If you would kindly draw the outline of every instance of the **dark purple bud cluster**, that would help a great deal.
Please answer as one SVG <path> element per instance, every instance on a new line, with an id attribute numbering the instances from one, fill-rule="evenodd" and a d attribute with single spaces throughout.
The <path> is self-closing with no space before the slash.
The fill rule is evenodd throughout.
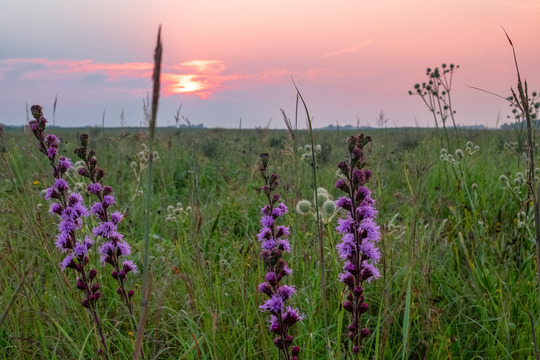
<path id="1" fill-rule="evenodd" d="M 351 322 L 348 326 L 348 335 L 351 342 L 350 351 L 356 355 L 361 349 L 363 339 L 369 335 L 369 330 L 360 328 L 362 314 L 368 311 L 369 307 L 365 300 L 363 293 L 363 284 L 381 276 L 376 266 L 381 255 L 376 245 L 380 238 L 380 228 L 375 222 L 375 218 L 378 212 L 374 207 L 374 201 L 371 196 L 370 190 L 365 186 L 374 174 L 369 170 L 365 168 L 364 148 L 371 140 L 370 136 L 359 135 L 347 138 L 349 157 L 348 161 L 342 161 L 337 164 L 342 177 L 336 181 L 335 187 L 348 194 L 338 199 L 335 205 L 347 211 L 347 219 L 338 219 L 338 225 L 335 229 L 342 235 L 341 242 L 337 246 L 338 253 L 341 259 L 345 261 L 342 272 L 339 276 L 339 280 L 344 283 L 349 291 L 347 298 L 342 307 L 351 314 Z"/>
<path id="2" fill-rule="evenodd" d="M 288 212 L 286 205 L 280 201 L 280 195 L 274 192 L 279 185 L 279 176 L 273 172 L 269 177 L 267 171 L 269 160 L 269 154 L 261 154 L 259 160 L 259 169 L 266 184 L 261 189 L 269 202 L 261 210 L 262 216 L 260 221 L 262 230 L 256 236 L 261 245 L 262 250 L 260 254 L 267 271 L 264 282 L 258 285 L 258 290 L 269 297 L 259 308 L 263 311 L 271 313 L 269 329 L 278 336 L 274 340 L 274 345 L 279 349 L 280 359 L 283 354 L 284 359 L 298 359 L 299 346 L 291 347 L 294 338 L 288 333 L 291 326 L 302 320 L 304 316 L 298 309 L 290 306 L 285 306 L 286 301 L 296 292 L 294 286 L 280 284 L 281 280 L 292 272 L 287 263 L 282 257 L 284 252 L 291 252 L 290 244 L 287 238 L 290 233 L 289 227 L 281 225 L 276 225 L 276 220 Z"/>

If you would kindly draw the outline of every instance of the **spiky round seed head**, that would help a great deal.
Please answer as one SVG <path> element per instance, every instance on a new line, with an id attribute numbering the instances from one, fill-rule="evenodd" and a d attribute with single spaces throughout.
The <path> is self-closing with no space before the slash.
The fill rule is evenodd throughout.
<path id="1" fill-rule="evenodd" d="M 311 211 L 312 205 L 310 201 L 306 200 L 300 200 L 297 204 L 296 209 L 298 213 L 302 215 L 306 215 Z"/>
<path id="2" fill-rule="evenodd" d="M 335 212 L 336 208 L 336 206 L 334 202 L 330 200 L 327 200 L 327 201 L 323 203 L 322 209 L 323 213 L 330 216 L 331 215 Z"/>
<path id="3" fill-rule="evenodd" d="M 318 188 L 317 191 L 318 202 L 319 204 L 323 204 L 325 202 L 329 199 L 329 195 L 327 190 L 323 188 Z"/>
<path id="4" fill-rule="evenodd" d="M 508 179 L 505 175 L 501 175 L 499 178 L 500 181 L 504 183 L 508 183 Z"/>
<path id="5" fill-rule="evenodd" d="M 463 159 L 464 158 L 464 154 L 462 150 L 461 149 L 457 149 L 455 153 L 457 158 L 459 159 Z"/>

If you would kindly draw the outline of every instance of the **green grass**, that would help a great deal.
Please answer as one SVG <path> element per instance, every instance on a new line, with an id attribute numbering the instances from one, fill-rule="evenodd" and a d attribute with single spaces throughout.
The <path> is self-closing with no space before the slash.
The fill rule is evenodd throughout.
<path id="1" fill-rule="evenodd" d="M 532 313 L 536 328 L 540 327 L 535 262 L 534 221 L 519 229 L 516 219 L 519 211 L 529 211 L 526 186 L 519 189 L 518 198 L 498 179 L 502 173 L 513 180 L 517 171 L 525 172 L 526 163 L 503 145 L 516 139 L 512 131 L 461 131 L 461 142 L 472 141 L 481 148 L 476 154 L 466 154 L 458 167 L 439 159 L 440 146 L 434 132 L 421 129 L 365 130 L 374 140 L 366 161 L 375 175 L 369 185 L 377 202 L 381 229 L 381 279 L 365 286 L 365 297 L 371 308 L 364 316 L 371 334 L 363 351 L 365 358 L 392 359 L 521 359 L 534 358 L 533 339 L 528 313 Z M 154 148 L 161 158 L 153 164 L 153 195 L 151 200 L 149 265 L 153 276 L 143 347 L 146 359 L 277 359 L 265 315 L 258 308 L 265 298 L 255 290 L 265 273 L 258 255 L 259 208 L 264 204 L 264 196 L 256 191 L 263 183 L 255 167 L 259 153 L 268 152 L 271 156 L 270 167 L 282 177 L 278 191 L 291 211 L 300 199 L 313 197 L 312 168 L 297 158 L 293 168 L 291 155 L 283 152 L 288 136 L 286 131 L 250 130 L 157 130 Z M 60 253 L 55 249 L 56 219 L 48 214 L 48 205 L 39 193 L 52 182 L 47 163 L 30 135 L 6 128 L 0 180 L 0 314 L 7 310 L 5 320 L 0 325 L 0 359 L 95 359 L 98 340 L 93 323 L 80 304 L 72 273 L 59 271 Z M 326 359 L 325 329 L 334 355 L 346 344 L 348 317 L 340 306 L 344 287 L 336 280 L 340 265 L 335 248 L 337 233 L 331 234 L 333 225 L 325 229 L 326 299 L 321 299 L 319 249 L 316 222 L 291 212 L 282 219 L 291 227 L 292 253 L 285 256 L 294 272 L 288 282 L 298 287 L 291 303 L 307 316 L 293 331 L 303 359 Z M 88 129 L 101 166 L 108 172 L 104 183 L 114 186 L 118 208 L 127 213 L 119 229 L 133 246 L 133 258 L 142 268 L 145 194 L 130 201 L 137 186 L 130 164 L 147 139 L 138 131 Z M 97 253 L 90 259 L 100 272 L 103 298 L 98 304 L 112 359 L 131 359 L 136 341 L 123 304 L 115 292 L 115 283 L 97 261 Z M 345 138 L 352 134 L 341 132 L 314 132 L 315 141 L 324 148 L 318 162 L 318 184 L 330 190 L 335 199 L 340 195 L 334 187 L 336 164 L 346 156 Z M 79 130 L 54 129 L 62 138 L 60 153 L 72 157 Z M 194 209 L 182 222 L 166 222 L 167 207 L 179 202 Z M 139 272 L 128 285 L 135 288 L 136 317 L 140 309 L 142 276 Z M 296 133 L 295 145 L 301 146 L 310 142 L 307 131 Z M 328 330 L 323 327 L 323 300 L 328 310 Z"/>

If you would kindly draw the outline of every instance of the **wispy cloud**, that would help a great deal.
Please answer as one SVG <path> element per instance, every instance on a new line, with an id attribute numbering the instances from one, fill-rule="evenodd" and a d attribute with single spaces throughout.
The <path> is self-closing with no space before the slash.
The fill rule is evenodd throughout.
<path id="1" fill-rule="evenodd" d="M 5 85 L 28 81 L 37 84 L 60 84 L 67 81 L 71 85 L 79 83 L 81 87 L 98 85 L 105 91 L 129 93 L 133 96 L 141 96 L 146 90 L 143 80 L 150 81 L 153 67 L 152 63 L 141 62 L 123 63 L 107 63 L 90 60 L 53 60 L 42 58 L 33 58 L 29 59 L 6 59 L 0 60 L 0 83 Z M 262 68 L 245 71 L 230 72 L 224 62 L 220 60 L 196 59 L 169 66 L 163 66 L 162 73 L 163 95 L 168 96 L 179 94 L 196 96 L 202 99 L 206 99 L 219 92 L 257 85 L 275 83 L 287 78 L 292 75 L 299 78 L 311 79 L 324 78 L 342 78 L 343 73 L 330 68 L 322 68 L 316 67 L 293 71 L 281 68 Z M 343 49 L 328 56 L 334 56 L 358 49 L 365 45 L 359 44 L 353 48 Z"/>
<path id="2" fill-rule="evenodd" d="M 373 43 L 371 42 L 373 41 L 365 41 L 360 43 L 359 43 L 352 46 L 325 53 L 321 56 L 326 57 L 333 57 L 351 53 L 356 52 L 365 47 Z"/>

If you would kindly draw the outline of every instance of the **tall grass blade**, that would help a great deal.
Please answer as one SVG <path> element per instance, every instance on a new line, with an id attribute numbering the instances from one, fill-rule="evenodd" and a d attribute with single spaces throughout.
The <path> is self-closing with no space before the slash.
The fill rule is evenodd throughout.
<path id="1" fill-rule="evenodd" d="M 11 298 L 4 311 L 1 318 L 0 319 L 0 327 L 1 327 L 10 310 L 23 286 L 26 279 L 31 269 L 34 262 L 34 258 L 33 257 L 27 268 L 23 274 L 21 279 Z"/>
<path id="2" fill-rule="evenodd" d="M 330 342 L 328 332 L 328 321 L 326 303 L 325 271 L 324 256 L 324 246 L 322 236 L 322 223 L 320 217 L 319 211 L 315 211 L 317 226 L 317 231 L 320 248 L 320 274 L 323 316 L 325 339 L 325 344 L 327 355 L 330 356 Z M 318 194 L 317 173 L 316 166 L 315 149 L 312 124 L 307 105 L 306 104 L 294 80 L 292 80 L 296 90 L 297 90 L 297 95 L 301 100 L 305 110 L 309 127 L 309 132 L 311 145 L 312 165 L 313 184 L 315 196 L 315 206 L 319 205 Z"/>

